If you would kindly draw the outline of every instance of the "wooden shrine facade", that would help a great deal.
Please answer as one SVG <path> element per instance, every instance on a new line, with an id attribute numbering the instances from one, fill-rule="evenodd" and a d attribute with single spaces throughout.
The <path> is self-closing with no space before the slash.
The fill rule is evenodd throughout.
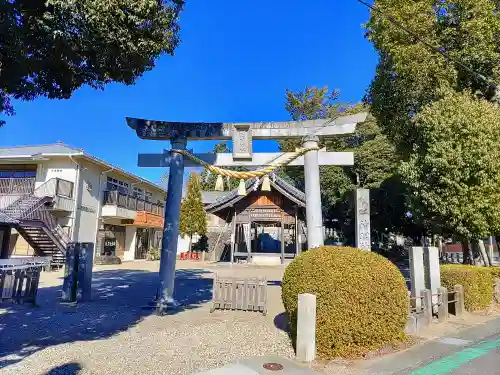
<path id="1" fill-rule="evenodd" d="M 238 195 L 236 190 L 224 194 L 206 206 L 207 213 L 218 218 L 220 228 L 224 227 L 231 232 L 227 259 L 231 262 L 245 260 L 252 263 L 257 258 L 278 259 L 282 263 L 300 253 L 306 245 L 305 214 L 305 194 L 282 179 L 276 177 L 271 179 L 271 191 L 262 191 L 261 186 L 262 181 L 250 180 L 246 182 L 246 195 L 242 196 Z"/>

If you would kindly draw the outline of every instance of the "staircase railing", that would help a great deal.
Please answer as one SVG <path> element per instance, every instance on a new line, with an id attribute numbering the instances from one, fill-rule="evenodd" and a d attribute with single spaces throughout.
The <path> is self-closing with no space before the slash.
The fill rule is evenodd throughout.
<path id="1" fill-rule="evenodd" d="M 54 198 L 57 196 L 68 198 L 72 198 L 73 183 L 59 178 L 51 178 L 38 187 L 32 192 L 21 196 L 3 210 L 9 212 L 13 216 L 19 219 L 25 218 L 38 209 L 42 205 L 46 202 L 43 201 L 44 198 Z M 33 197 L 39 198 L 38 202 L 37 202 L 27 209 L 22 204 Z"/>
<path id="2" fill-rule="evenodd" d="M 45 208 L 46 198 L 54 198 L 58 193 L 60 181 L 64 181 L 57 178 L 53 178 L 40 185 L 32 194 L 25 194 L 6 208 L 5 211 L 9 213 L 9 216 L 19 220 L 28 219 L 42 221 L 60 242 L 63 247 L 66 247 L 71 240 L 60 225 L 58 223 L 56 218 Z M 30 200 L 33 202 L 30 206 L 26 207 L 23 203 Z M 64 190 L 68 190 L 66 186 Z"/>
<path id="3" fill-rule="evenodd" d="M 21 196 L 15 201 L 4 209 L 11 217 L 18 219 L 24 219 L 29 218 L 30 215 L 42 205 L 44 204 L 43 199 L 49 197 L 54 197 L 51 193 L 54 189 L 56 183 L 54 178 L 45 182 L 32 192 Z M 28 207 L 25 207 L 26 201 L 33 201 L 32 205 Z M 38 198 L 38 200 L 34 201 L 33 198 Z"/>
<path id="4" fill-rule="evenodd" d="M 60 242 L 65 249 L 71 240 L 64 230 L 59 224 L 56 219 L 46 208 L 42 207 L 42 208 L 34 212 L 30 218 L 35 220 L 39 220 L 45 223 L 46 226 L 54 235 Z"/>

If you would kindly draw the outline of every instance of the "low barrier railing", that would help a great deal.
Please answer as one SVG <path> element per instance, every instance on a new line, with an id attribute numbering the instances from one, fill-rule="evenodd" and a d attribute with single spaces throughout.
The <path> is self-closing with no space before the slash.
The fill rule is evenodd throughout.
<path id="1" fill-rule="evenodd" d="M 226 310 L 234 310 L 253 311 L 262 312 L 265 316 L 267 313 L 267 278 L 248 278 L 226 277 L 220 277 L 216 275 L 213 281 L 213 298 L 211 312 L 217 309 Z"/>
<path id="2" fill-rule="evenodd" d="M 29 303 L 36 304 L 36 301 L 42 264 L 33 265 L 35 264 L 4 264 L 0 267 L 0 302 L 11 301 L 18 303 Z"/>
<path id="3" fill-rule="evenodd" d="M 429 290 L 425 289 L 420 292 L 420 296 L 410 297 L 408 323 L 407 321 L 406 332 L 410 334 L 417 333 L 423 327 L 427 326 L 432 323 L 433 316 L 437 316 L 439 323 L 448 319 L 448 315 L 451 314 L 458 316 L 462 315 L 464 311 L 464 290 L 462 285 L 455 285 L 453 290 L 449 291 L 442 287 L 438 289 L 437 293 L 433 293 Z"/>

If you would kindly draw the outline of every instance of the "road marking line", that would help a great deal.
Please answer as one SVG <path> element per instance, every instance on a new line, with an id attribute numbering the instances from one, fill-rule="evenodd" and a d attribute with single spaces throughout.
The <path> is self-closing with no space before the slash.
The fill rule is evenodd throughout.
<path id="1" fill-rule="evenodd" d="M 487 354 L 492 350 L 500 347 L 500 340 L 495 340 L 483 342 L 451 355 L 444 357 L 410 373 L 409 375 L 443 375 L 448 374 L 454 370 L 458 369 L 463 365 L 468 363 L 477 358 Z"/>

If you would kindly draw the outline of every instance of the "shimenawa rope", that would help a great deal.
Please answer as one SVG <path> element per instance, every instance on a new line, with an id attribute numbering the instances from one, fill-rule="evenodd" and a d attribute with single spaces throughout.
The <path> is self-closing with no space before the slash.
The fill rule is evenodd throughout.
<path id="1" fill-rule="evenodd" d="M 200 159 L 188 151 L 181 149 L 172 149 L 169 151 L 181 154 L 188 158 L 194 162 L 199 164 L 212 173 L 227 177 L 246 180 L 252 178 L 268 175 L 277 169 L 287 165 L 299 157 L 310 151 L 321 149 L 317 147 L 302 148 L 298 149 L 294 152 L 288 153 L 279 157 L 268 166 L 260 169 L 249 171 L 235 171 L 215 166 L 208 163 Z M 282 157 L 283 157 L 281 161 L 277 161 Z"/>

